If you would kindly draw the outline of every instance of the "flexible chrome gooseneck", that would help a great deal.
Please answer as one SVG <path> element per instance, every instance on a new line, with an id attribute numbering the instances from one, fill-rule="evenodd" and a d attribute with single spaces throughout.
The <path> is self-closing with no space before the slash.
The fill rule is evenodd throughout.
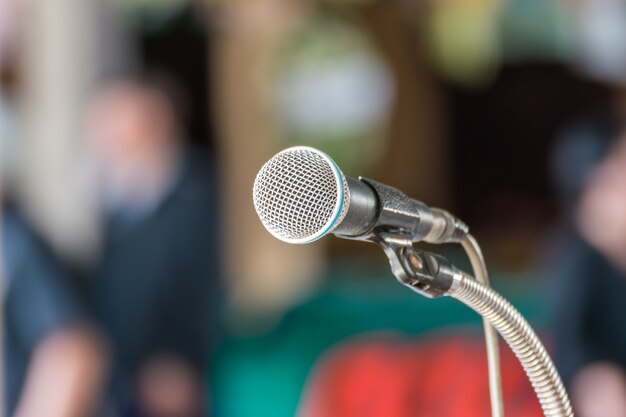
<path id="1" fill-rule="evenodd" d="M 389 259 L 392 271 L 400 282 L 418 293 L 431 297 L 444 295 L 453 297 L 475 310 L 495 328 L 513 350 L 526 372 L 542 407 L 545 417 L 572 417 L 573 413 L 567 393 L 552 361 L 542 343 L 526 320 L 512 305 L 494 290 L 482 284 L 469 275 L 454 267 L 450 261 L 443 256 L 417 250 L 405 240 L 391 238 L 378 241 Z"/>
<path id="2" fill-rule="evenodd" d="M 543 345 L 528 323 L 518 311 L 506 300 L 493 290 L 483 285 L 463 273 L 458 284 L 452 288 L 448 294 L 472 308 L 496 328 L 515 353 L 527 374 L 539 400 L 545 415 L 551 417 L 566 417 L 573 416 L 572 407 L 560 377 L 553 363 Z"/>

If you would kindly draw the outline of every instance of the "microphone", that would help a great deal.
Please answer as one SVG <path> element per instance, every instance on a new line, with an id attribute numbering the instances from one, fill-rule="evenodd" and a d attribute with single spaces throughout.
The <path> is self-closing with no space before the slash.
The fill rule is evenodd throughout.
<path id="1" fill-rule="evenodd" d="M 370 241 L 380 244 L 389 260 L 392 272 L 401 283 L 427 297 L 452 296 L 475 310 L 500 333 L 515 353 L 527 374 L 546 416 L 573 416 L 569 399 L 556 369 L 540 340 L 522 315 L 507 301 L 489 287 L 482 255 L 466 224 L 444 210 L 430 207 L 419 201 L 410 198 L 397 189 L 366 178 L 353 179 L 344 175 L 334 161 L 324 153 L 311 147 L 292 147 L 278 153 L 263 166 L 256 177 L 253 189 L 253 200 L 256 211 L 263 225 L 273 236 L 287 243 L 303 244 L 312 242 L 330 233 L 342 238 Z M 411 244 L 421 240 L 431 243 L 460 242 L 468 253 L 479 279 L 475 279 L 457 268 L 445 257 L 419 250 Z M 497 337 L 488 335 L 489 366 L 493 416 L 502 416 L 502 401 L 497 351 Z"/>
<path id="2" fill-rule="evenodd" d="M 410 198 L 397 189 L 366 178 L 353 179 L 344 175 L 332 158 L 320 151 L 310 147 L 298 146 L 283 150 L 266 162 L 257 174 L 253 189 L 253 200 L 256 211 L 263 225 L 273 236 L 287 243 L 298 244 L 310 243 L 330 233 L 342 238 L 377 242 L 389 238 L 394 238 L 417 242 L 442 243 L 461 242 L 468 234 L 468 226 L 445 210 L 430 207 L 419 201 Z"/>

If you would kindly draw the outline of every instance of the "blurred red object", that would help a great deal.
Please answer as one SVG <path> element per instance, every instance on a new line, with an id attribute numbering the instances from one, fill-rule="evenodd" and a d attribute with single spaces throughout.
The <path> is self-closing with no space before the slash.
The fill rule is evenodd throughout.
<path id="1" fill-rule="evenodd" d="M 419 417 L 423 416 L 434 417 L 482 417 L 491 415 L 485 347 L 481 339 L 469 337 L 439 337 L 427 340 L 409 341 L 395 337 L 384 336 L 350 341 L 322 358 L 305 392 L 299 413 L 299 417 Z M 529 417 L 542 416 L 541 408 L 521 366 L 507 346 L 501 348 L 502 379 L 506 414 L 510 417 Z"/>

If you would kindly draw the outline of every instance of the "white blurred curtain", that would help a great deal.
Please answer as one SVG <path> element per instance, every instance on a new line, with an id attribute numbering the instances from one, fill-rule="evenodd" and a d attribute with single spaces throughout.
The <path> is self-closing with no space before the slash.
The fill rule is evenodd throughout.
<path id="1" fill-rule="evenodd" d="M 113 12 L 112 2 L 107 0 L 34 0 L 25 3 L 22 18 L 20 41 L 20 145 L 18 173 L 18 194 L 35 226 L 48 238 L 58 253 L 74 261 L 79 261 L 91 255 L 96 247 L 98 234 L 95 216 L 93 193 L 86 175 L 86 162 L 83 148 L 84 140 L 82 132 L 85 107 L 98 77 L 127 66 L 127 45 L 121 25 Z"/>

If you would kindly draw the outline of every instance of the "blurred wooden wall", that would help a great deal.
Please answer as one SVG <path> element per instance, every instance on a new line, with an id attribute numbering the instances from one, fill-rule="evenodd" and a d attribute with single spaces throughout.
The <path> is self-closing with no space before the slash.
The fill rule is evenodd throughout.
<path id="1" fill-rule="evenodd" d="M 227 274 L 230 280 L 234 309 L 246 313 L 279 311 L 298 298 L 308 293 L 323 265 L 324 240 L 312 245 L 296 246 L 283 243 L 269 235 L 262 226 L 254 210 L 252 199 L 252 188 L 255 176 L 263 163 L 279 150 L 280 133 L 272 117 L 269 100 L 272 58 L 279 42 L 305 12 L 297 2 L 253 1 L 229 1 L 226 6 L 225 22 L 217 36 L 214 47 L 215 103 L 224 202 L 225 230 L 224 236 L 227 252 Z"/>
<path id="2" fill-rule="evenodd" d="M 228 273 L 232 281 L 234 307 L 252 311 L 260 309 L 280 309 L 309 293 L 325 264 L 327 244 L 332 243 L 335 253 L 363 254 L 363 250 L 376 252 L 377 248 L 323 239 L 315 244 L 299 246 L 288 245 L 275 239 L 264 230 L 255 213 L 252 202 L 252 187 L 255 176 L 262 164 L 279 150 L 280 130 L 272 116 L 270 105 L 272 59 L 279 44 L 293 27 L 308 17 L 315 6 L 314 2 L 296 2 L 284 0 L 261 0 L 252 2 L 242 0 L 225 3 L 225 16 L 214 41 L 216 73 L 213 89 L 216 93 L 215 104 L 224 191 Z M 390 122 L 386 152 L 374 178 L 400 188 L 408 194 L 431 204 L 445 205 L 448 200 L 448 163 L 441 93 L 419 47 L 419 32 L 414 25 L 420 16 L 406 16 L 406 10 L 385 2 L 372 2 L 355 8 L 355 17 L 389 62 L 396 85 L 396 95 Z"/>

